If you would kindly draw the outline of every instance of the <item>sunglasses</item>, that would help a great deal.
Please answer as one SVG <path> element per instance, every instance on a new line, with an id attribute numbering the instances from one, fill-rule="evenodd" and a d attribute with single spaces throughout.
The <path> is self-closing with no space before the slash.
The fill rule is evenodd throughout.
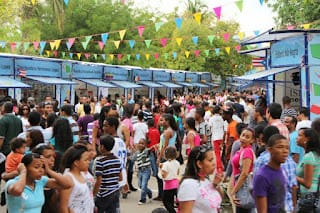
<path id="1" fill-rule="evenodd" d="M 23 110 L 30 110 L 27 108 L 23 108 Z"/>

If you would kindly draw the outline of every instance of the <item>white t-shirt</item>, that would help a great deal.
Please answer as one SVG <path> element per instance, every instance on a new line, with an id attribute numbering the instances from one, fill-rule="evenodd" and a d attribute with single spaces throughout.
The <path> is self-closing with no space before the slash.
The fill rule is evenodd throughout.
<path id="1" fill-rule="evenodd" d="M 176 160 L 169 160 L 171 161 L 167 161 L 162 164 L 162 169 L 160 169 L 167 172 L 167 174 L 166 178 L 162 178 L 165 180 L 170 180 L 177 179 L 178 177 L 178 172 L 180 167 L 180 163 Z"/>
<path id="2" fill-rule="evenodd" d="M 127 180 L 126 166 L 127 160 L 127 153 L 126 146 L 124 142 L 121 138 L 117 137 L 114 137 L 115 141 L 115 143 L 113 149 L 112 148 L 111 152 L 120 159 L 121 165 L 122 177 L 122 181 L 119 182 L 120 187 L 125 185 Z"/>
<path id="3" fill-rule="evenodd" d="M 312 121 L 308 120 L 303 120 L 299 122 L 298 121 L 296 128 L 297 132 L 298 131 L 302 128 L 311 128 Z"/>
<path id="4" fill-rule="evenodd" d="M 140 139 L 146 139 L 146 135 L 148 131 L 148 127 L 146 123 L 142 122 L 138 122 L 133 125 L 134 137 L 134 144 L 138 144 Z"/>
<path id="5" fill-rule="evenodd" d="M 224 121 L 221 115 L 218 115 L 216 114 L 212 116 L 209 121 L 209 125 L 211 126 L 212 130 L 212 141 L 218 140 L 222 140 L 224 135 Z"/>
<path id="6" fill-rule="evenodd" d="M 203 181 L 196 180 L 191 178 L 189 179 L 185 179 L 181 184 L 178 190 L 178 199 L 180 202 L 185 201 L 194 201 L 194 204 L 192 209 L 192 213 L 217 213 L 220 208 L 220 206 L 222 199 L 219 193 L 216 189 L 213 188 L 213 184 L 207 179 Z"/>

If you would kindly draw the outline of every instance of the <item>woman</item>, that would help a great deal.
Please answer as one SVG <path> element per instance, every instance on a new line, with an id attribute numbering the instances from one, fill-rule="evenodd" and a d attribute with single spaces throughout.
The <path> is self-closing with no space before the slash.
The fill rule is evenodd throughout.
<path id="1" fill-rule="evenodd" d="M 190 117 L 186 119 L 184 123 L 184 127 L 186 131 L 185 139 L 184 140 L 184 144 L 186 144 L 187 145 L 186 150 L 186 154 L 189 155 L 192 149 L 197 146 L 200 146 L 200 136 L 197 132 L 195 128 L 195 119 L 191 117 Z"/>
<path id="2" fill-rule="evenodd" d="M 41 158 L 39 154 L 32 153 L 24 156 L 20 165 L 18 169 L 20 175 L 17 177 L 8 181 L 5 187 L 7 202 L 8 213 L 25 212 L 41 212 L 41 209 L 45 201 L 44 192 L 44 187 L 55 189 L 66 189 L 71 187 L 71 182 L 67 179 L 65 179 L 62 175 L 55 172 L 50 168 L 49 163 L 45 158 Z M 43 176 L 45 171 L 51 178 Z"/>
<path id="3" fill-rule="evenodd" d="M 100 113 L 99 120 L 94 121 L 94 125 L 92 131 L 92 146 L 94 151 L 96 152 L 97 148 L 98 144 L 99 146 L 99 141 L 100 137 L 103 133 L 102 131 L 103 127 L 103 123 L 110 109 L 110 107 L 108 106 L 103 106 L 101 109 Z"/>
<path id="4" fill-rule="evenodd" d="M 63 118 L 58 118 L 55 122 L 53 128 L 53 132 L 52 137 L 50 140 L 50 144 L 54 146 L 54 148 L 57 152 L 64 153 L 72 144 L 76 142 L 77 138 L 76 140 L 77 137 L 74 137 L 73 132 L 72 134 L 71 128 L 67 119 Z"/>
<path id="5" fill-rule="evenodd" d="M 308 193 L 313 192 L 317 192 L 318 183 L 320 176 L 320 145 L 319 136 L 314 129 L 307 128 L 303 128 L 298 131 L 297 144 L 304 148 L 306 154 L 303 156 L 302 161 L 298 164 L 297 169 L 297 180 L 300 185 L 300 189 L 301 197 L 302 198 Z M 318 203 L 318 208 L 320 208 L 320 203 Z"/>
<path id="6" fill-rule="evenodd" d="M 202 145 L 192 149 L 189 156 L 185 171 L 178 190 L 178 196 L 180 212 L 183 213 L 190 213 L 194 212 L 201 213 L 208 213 L 206 212 L 215 213 L 219 211 L 219 210 L 222 199 L 220 194 L 216 187 L 222 181 L 223 175 L 219 174 L 214 175 L 214 179 L 213 183 L 209 181 L 208 176 L 213 174 L 215 170 L 215 156 L 213 151 L 206 145 Z"/>
<path id="7" fill-rule="evenodd" d="M 19 116 L 22 122 L 23 128 L 23 132 L 27 132 L 26 131 L 30 126 L 28 119 L 29 114 L 30 112 L 30 108 L 27 104 L 23 104 L 23 106 L 22 104 L 20 108 L 19 106 Z"/>
<path id="8" fill-rule="evenodd" d="M 242 208 L 240 204 L 242 202 L 235 196 L 238 191 L 242 186 L 246 180 L 247 178 L 253 170 L 254 161 L 255 157 L 254 152 L 251 145 L 254 141 L 255 137 L 254 130 L 253 130 L 249 128 L 246 128 L 242 130 L 240 137 L 240 150 L 236 152 L 233 156 L 231 160 L 232 168 L 232 172 L 234 179 L 234 186 L 232 192 L 231 190 L 231 195 L 232 199 L 236 206 L 236 212 L 239 213 L 248 213 L 252 210 L 248 209 Z"/>
<path id="9" fill-rule="evenodd" d="M 26 132 L 26 145 L 28 148 L 28 150 L 32 150 L 34 148 L 39 144 L 44 144 L 44 139 L 43 135 L 41 131 L 37 129 L 33 129 Z M 28 151 L 27 152 L 28 154 Z M 30 154 L 30 151 L 29 152 Z"/>

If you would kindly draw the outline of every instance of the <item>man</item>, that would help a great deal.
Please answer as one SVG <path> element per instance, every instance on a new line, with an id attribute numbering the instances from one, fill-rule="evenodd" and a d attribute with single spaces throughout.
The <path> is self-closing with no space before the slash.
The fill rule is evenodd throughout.
<path id="1" fill-rule="evenodd" d="M 152 108 L 152 103 L 151 101 L 147 101 L 146 103 L 145 101 L 145 109 L 143 111 L 143 117 L 145 122 L 146 122 L 151 119 L 153 119 Z"/>
<path id="2" fill-rule="evenodd" d="M 53 109 L 53 105 L 51 101 L 49 102 L 44 102 L 43 108 L 42 112 L 44 113 L 42 115 L 40 124 L 43 129 L 47 128 L 46 125 L 47 116 L 51 113 L 54 113 Z"/>
<path id="3" fill-rule="evenodd" d="M 129 92 L 128 94 L 127 103 L 130 104 L 134 104 L 135 103 L 134 99 L 133 99 L 131 94 Z"/>
<path id="4" fill-rule="evenodd" d="M 3 116 L 1 117 L 0 122 L 0 150 L 4 155 L 8 155 L 11 151 L 9 142 L 10 142 L 12 138 L 17 137 L 17 135 L 23 131 L 22 126 L 22 121 L 12 113 L 13 111 L 13 105 L 11 102 L 7 102 L 2 105 L 1 112 Z"/>
<path id="5" fill-rule="evenodd" d="M 200 136 L 201 141 L 200 142 L 201 144 L 205 144 L 208 142 L 212 143 L 211 142 L 211 128 L 209 124 L 204 120 L 204 117 L 205 113 L 204 108 L 200 107 L 197 107 L 195 113 L 195 120 L 197 124 L 196 125 L 196 129 Z"/>
<path id="6" fill-rule="evenodd" d="M 240 94 L 236 94 L 236 96 L 234 98 L 233 108 L 234 108 L 237 115 L 241 120 L 243 120 L 245 111 L 244 109 L 244 105 L 240 104 Z"/>
<path id="7" fill-rule="evenodd" d="M 31 112 L 30 113 L 28 116 L 28 119 L 30 126 L 27 130 L 28 131 L 19 134 L 18 137 L 21 138 L 26 139 L 26 132 L 33 130 L 40 130 L 42 132 L 45 142 L 49 142 L 50 138 L 47 137 L 49 136 L 44 135 L 44 130 L 41 126 L 40 124 L 41 120 L 41 114 L 39 112 L 35 111 Z"/>
<path id="8" fill-rule="evenodd" d="M 264 112 L 265 110 L 261 107 L 256 107 L 255 109 L 254 116 L 255 126 L 256 126 L 260 125 L 265 127 L 265 125 L 266 127 L 268 123 L 266 121 L 264 117 L 265 113 Z"/>
<path id="9" fill-rule="evenodd" d="M 266 112 L 266 119 L 268 120 L 268 124 L 274 126 L 275 126 L 280 130 L 278 131 L 290 141 L 289 132 L 286 126 L 282 123 L 280 119 L 282 111 L 282 108 L 280 104 L 278 103 L 271 103 L 268 107 L 267 111 Z"/>
<path id="10" fill-rule="evenodd" d="M 71 127 L 72 132 L 75 137 L 75 141 L 79 140 L 79 128 L 78 124 L 72 117 L 73 110 L 71 105 L 63 105 L 60 110 L 60 116 L 65 118 L 68 119 L 70 127 Z"/>
<path id="11" fill-rule="evenodd" d="M 105 97 L 100 97 L 100 101 L 96 104 L 94 111 L 94 113 L 100 113 L 102 107 L 105 106 L 105 105 L 107 101 Z"/>
<path id="12" fill-rule="evenodd" d="M 283 106 L 283 110 L 281 114 L 281 117 L 280 118 L 283 123 L 284 121 L 284 117 L 287 116 L 291 116 L 295 117 L 297 116 L 297 112 L 296 111 L 291 105 L 291 101 L 290 97 L 286 96 L 285 95 L 282 99 Z"/>
<path id="13" fill-rule="evenodd" d="M 284 122 L 288 129 L 290 134 L 290 154 L 293 160 L 297 163 L 298 163 L 301 161 L 304 154 L 304 148 L 303 148 L 300 146 L 298 146 L 296 140 L 298 136 L 298 131 L 296 131 L 297 119 L 294 117 L 290 116 L 286 116 L 284 119 Z"/>
<path id="14" fill-rule="evenodd" d="M 296 130 L 299 131 L 299 129 L 304 128 L 311 128 L 312 121 L 309 120 L 310 112 L 310 110 L 308 108 L 304 107 L 302 107 L 298 114 L 297 118 L 299 122 L 297 123 Z"/>

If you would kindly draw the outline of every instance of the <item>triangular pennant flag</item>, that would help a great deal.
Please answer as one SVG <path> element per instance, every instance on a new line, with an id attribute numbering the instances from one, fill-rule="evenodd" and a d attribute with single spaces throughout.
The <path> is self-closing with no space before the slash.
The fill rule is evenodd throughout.
<path id="1" fill-rule="evenodd" d="M 129 54 L 127 54 L 127 59 L 128 61 L 131 60 L 131 55 Z"/>
<path id="2" fill-rule="evenodd" d="M 186 58 L 189 58 L 190 54 L 190 51 L 185 51 L 185 54 Z"/>
<path id="3" fill-rule="evenodd" d="M 98 43 L 100 50 L 103 50 L 104 46 L 105 45 L 103 41 L 98 41 Z"/>
<path id="4" fill-rule="evenodd" d="M 238 35 L 240 40 L 244 40 L 243 39 L 245 35 L 245 33 L 243 32 L 239 32 Z"/>
<path id="5" fill-rule="evenodd" d="M 307 30 L 310 29 L 310 24 L 304 24 L 302 25 L 303 29 Z"/>
<path id="6" fill-rule="evenodd" d="M 257 36 L 261 33 L 260 32 L 259 30 L 255 30 L 254 33 L 255 36 Z"/>
<path id="7" fill-rule="evenodd" d="M 154 56 L 157 61 L 159 57 L 159 53 L 155 53 Z"/>
<path id="8" fill-rule="evenodd" d="M 61 40 L 55 40 L 55 46 L 56 50 L 58 50 L 60 46 L 61 42 Z"/>
<path id="9" fill-rule="evenodd" d="M 222 7 L 221 6 L 213 8 L 213 10 L 218 20 L 220 20 L 221 16 L 221 13 Z"/>
<path id="10" fill-rule="evenodd" d="M 167 42 L 167 39 L 165 38 L 161 38 L 160 41 L 163 47 L 165 47 Z"/>
<path id="11" fill-rule="evenodd" d="M 0 47 L 3 48 L 5 48 L 6 44 L 6 42 L 5 41 L 1 41 L 0 43 Z"/>
<path id="12" fill-rule="evenodd" d="M 192 40 L 195 45 L 198 45 L 198 38 L 199 37 L 195 36 L 191 38 L 193 39 Z"/>
<path id="13" fill-rule="evenodd" d="M 75 38 L 69 38 L 67 43 L 67 47 L 69 51 L 70 51 L 70 50 L 73 45 L 75 41 Z"/>
<path id="14" fill-rule="evenodd" d="M 239 0 L 235 2 L 235 3 L 238 8 L 240 12 L 242 12 L 243 6 L 243 0 Z"/>
<path id="15" fill-rule="evenodd" d="M 146 53 L 145 55 L 147 62 L 149 60 L 150 56 L 150 54 Z"/>
<path id="16" fill-rule="evenodd" d="M 114 41 L 114 46 L 115 44 L 116 49 L 118 49 L 120 44 L 120 41 Z"/>
<path id="17" fill-rule="evenodd" d="M 177 57 L 177 52 L 173 52 L 172 54 L 174 59 L 178 58 Z"/>
<path id="18" fill-rule="evenodd" d="M 36 2 L 36 0 L 31 0 L 32 5 L 34 6 Z"/>
<path id="19" fill-rule="evenodd" d="M 288 30 L 292 30 L 296 28 L 295 27 L 294 25 L 288 25 L 287 28 Z"/>
<path id="20" fill-rule="evenodd" d="M 157 33 L 161 27 L 164 23 L 162 22 L 159 22 L 155 23 L 155 27 Z"/>
<path id="21" fill-rule="evenodd" d="M 88 45 L 88 43 L 86 42 L 81 42 L 82 45 L 84 50 L 86 50 Z"/>
<path id="22" fill-rule="evenodd" d="M 238 46 L 235 46 L 236 51 L 239 52 L 241 50 L 241 46 L 240 45 L 236 45 Z"/>
<path id="23" fill-rule="evenodd" d="M 218 55 L 220 54 L 220 48 L 215 48 L 215 52 L 217 56 Z"/>
<path id="24" fill-rule="evenodd" d="M 55 46 L 55 42 L 49 42 L 51 50 L 54 50 Z"/>
<path id="25" fill-rule="evenodd" d="M 61 52 L 62 59 L 63 58 L 65 58 L 65 54 L 67 54 L 65 52 Z"/>
<path id="26" fill-rule="evenodd" d="M 110 59 L 112 62 L 114 58 L 114 54 L 109 54 Z"/>
<path id="27" fill-rule="evenodd" d="M 143 34 L 143 33 L 145 29 L 145 27 L 143 26 L 138 26 L 138 33 L 141 38 Z"/>
<path id="28" fill-rule="evenodd" d="M 11 52 L 15 52 L 13 51 L 15 50 L 17 45 L 15 44 L 17 43 L 12 43 L 10 44 L 11 50 Z"/>
<path id="29" fill-rule="evenodd" d="M 46 51 L 47 57 L 50 57 L 51 51 L 47 50 Z"/>
<path id="30" fill-rule="evenodd" d="M 226 52 L 229 54 L 230 54 L 230 47 L 225 47 Z"/>
<path id="31" fill-rule="evenodd" d="M 19 49 L 21 45 L 21 42 L 16 42 L 16 48 Z"/>
<path id="32" fill-rule="evenodd" d="M 121 30 L 120 32 L 119 30 L 120 40 L 123 40 L 126 32 L 126 30 Z"/>
<path id="33" fill-rule="evenodd" d="M 92 37 L 90 34 L 89 36 L 85 36 L 85 42 L 88 43 L 89 43 Z"/>
<path id="34" fill-rule="evenodd" d="M 179 47 L 180 47 L 182 42 L 182 38 L 176 38 L 176 41 Z"/>
<path id="35" fill-rule="evenodd" d="M 196 22 L 200 25 L 201 23 L 201 19 L 202 13 L 200 12 L 193 14 L 193 16 Z"/>
<path id="36" fill-rule="evenodd" d="M 224 41 L 227 42 L 229 39 L 229 33 L 225 33 L 223 36 Z"/>
<path id="37" fill-rule="evenodd" d="M 93 54 L 94 59 L 97 60 L 97 54 Z"/>
<path id="38" fill-rule="evenodd" d="M 146 47 L 149 48 L 152 40 L 145 40 Z"/>
<path id="39" fill-rule="evenodd" d="M 205 56 L 208 57 L 209 55 L 209 50 L 205 50 L 204 53 L 205 51 Z"/>
<path id="40" fill-rule="evenodd" d="M 105 54 L 101 54 L 102 59 L 105 60 L 106 60 L 106 55 Z"/>
<path id="41" fill-rule="evenodd" d="M 129 44 L 131 49 L 133 49 L 133 48 L 135 44 L 135 40 L 129 40 Z"/>
<path id="42" fill-rule="evenodd" d="M 40 44 L 40 54 L 42 55 L 46 45 L 46 41 L 41 41 Z"/>
<path id="43" fill-rule="evenodd" d="M 210 35 L 209 34 L 208 39 L 211 45 L 213 44 L 213 41 L 215 37 L 214 35 Z"/>
<path id="44" fill-rule="evenodd" d="M 180 31 L 181 28 L 183 19 L 181 18 L 175 18 L 175 22 L 176 26 Z"/>
<path id="45" fill-rule="evenodd" d="M 102 34 L 101 35 L 101 39 L 104 44 L 106 44 L 106 43 L 108 39 L 109 34 L 108 33 L 104 33 Z"/>
<path id="46" fill-rule="evenodd" d="M 64 0 L 65 5 L 67 6 L 69 2 L 69 0 Z"/>
<path id="47" fill-rule="evenodd" d="M 90 57 L 90 53 L 84 53 L 85 58 L 88 59 Z"/>
<path id="48" fill-rule="evenodd" d="M 33 46 L 35 50 L 38 50 L 39 46 L 40 43 L 38 42 L 33 42 Z"/>
<path id="49" fill-rule="evenodd" d="M 195 50 L 194 53 L 197 58 L 200 54 L 200 50 Z"/>
<path id="50" fill-rule="evenodd" d="M 73 58 L 73 53 L 69 53 L 70 60 L 71 59 Z"/>
<path id="51" fill-rule="evenodd" d="M 28 51 L 27 50 L 29 47 L 30 46 L 30 42 L 24 42 L 23 46 L 25 47 L 23 47 L 24 51 Z"/>
<path id="52" fill-rule="evenodd" d="M 263 5 L 264 1 L 265 0 L 260 0 L 260 4 Z"/>
<path id="53" fill-rule="evenodd" d="M 56 57 L 57 59 L 58 55 L 58 51 L 56 50 L 54 51 L 53 52 L 54 57 Z"/>
<path id="54" fill-rule="evenodd" d="M 168 53 L 164 53 L 163 55 L 165 59 L 168 59 L 169 55 Z"/>
<path id="55" fill-rule="evenodd" d="M 140 54 L 136 54 L 136 60 L 140 60 Z"/>
<path id="56" fill-rule="evenodd" d="M 117 59 L 120 60 L 122 59 L 122 54 L 117 54 Z"/>
<path id="57" fill-rule="evenodd" d="M 77 57 L 79 61 L 81 58 L 82 53 L 81 55 L 81 53 L 77 53 Z"/>

